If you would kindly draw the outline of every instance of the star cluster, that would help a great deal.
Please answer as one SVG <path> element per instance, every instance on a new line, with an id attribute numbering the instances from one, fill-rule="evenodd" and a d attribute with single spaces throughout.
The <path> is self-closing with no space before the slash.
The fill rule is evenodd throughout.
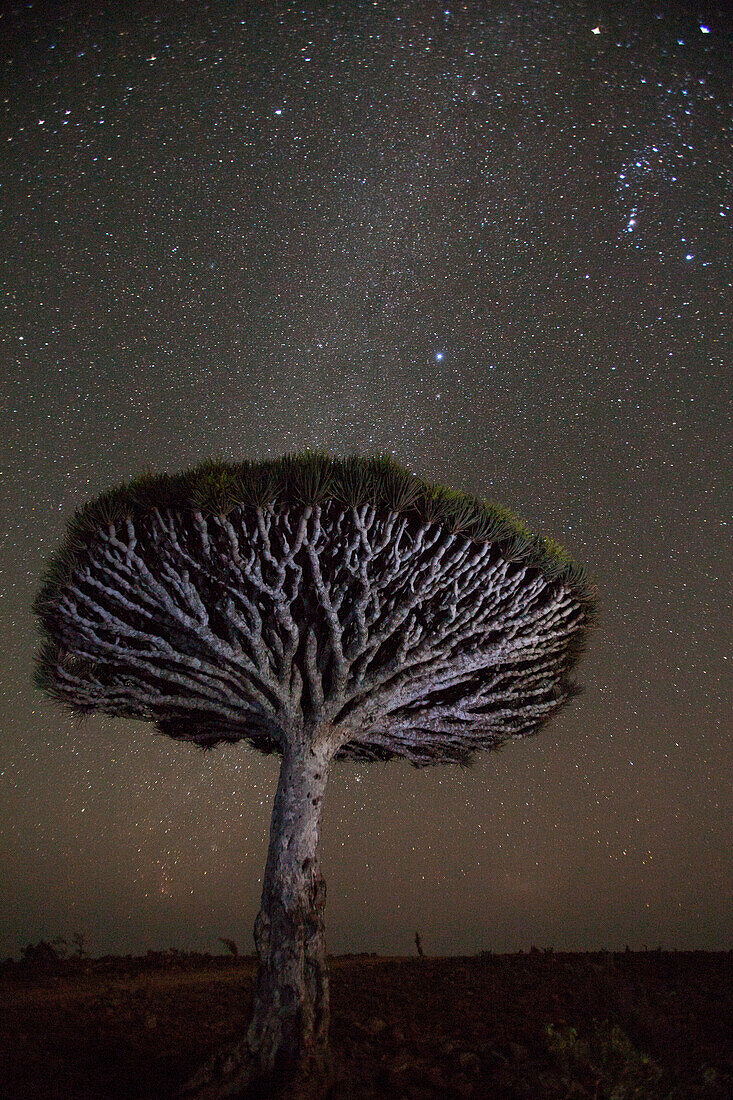
<path id="1" fill-rule="evenodd" d="M 578 673 L 587 691 L 540 737 L 484 759 L 469 772 L 390 765 L 341 766 L 329 786 L 323 837 L 331 949 L 410 952 L 417 919 L 427 953 L 527 947 L 725 946 L 728 933 L 717 906 L 726 882 L 726 695 L 725 352 L 730 340 L 729 24 L 717 8 L 642 2 L 602 8 L 574 2 L 263 4 L 191 4 L 10 6 L 0 24 L 0 68 L 4 74 L 0 175 L 4 324 L 0 335 L 5 408 L 0 453 L 5 522 L 2 530 L 3 726 L 1 830 L 12 906 L 2 923 L 3 949 L 80 929 L 94 952 L 176 946 L 215 949 L 218 935 L 249 945 L 264 860 L 276 762 L 235 748 L 206 756 L 155 736 L 142 724 L 100 718 L 74 723 L 33 691 L 30 676 L 36 633 L 29 606 L 42 568 L 73 509 L 106 487 L 146 471 L 176 471 L 213 454 L 233 460 L 317 447 L 344 453 L 386 451 L 422 475 L 505 503 L 592 567 L 602 614 Z"/>

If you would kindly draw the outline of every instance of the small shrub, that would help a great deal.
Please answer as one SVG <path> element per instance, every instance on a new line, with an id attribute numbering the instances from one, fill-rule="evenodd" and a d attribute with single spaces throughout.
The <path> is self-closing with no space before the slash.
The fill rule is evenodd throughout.
<path id="1" fill-rule="evenodd" d="M 29 944 L 21 949 L 21 957 L 23 962 L 39 966 L 55 965 L 63 959 L 65 954 L 65 941 L 60 938 L 50 942 L 41 939 L 37 944 Z"/>
<path id="2" fill-rule="evenodd" d="M 557 1062 L 563 1075 L 563 1083 L 568 1087 L 580 1085 L 589 1089 L 589 1094 L 600 1100 L 668 1100 L 674 1095 L 662 1081 L 663 1071 L 649 1056 L 638 1050 L 620 1027 L 606 1021 L 596 1025 L 594 1031 L 587 1039 L 581 1038 L 575 1028 L 567 1026 L 556 1028 L 552 1023 L 546 1026 L 546 1044 L 549 1052 Z"/>

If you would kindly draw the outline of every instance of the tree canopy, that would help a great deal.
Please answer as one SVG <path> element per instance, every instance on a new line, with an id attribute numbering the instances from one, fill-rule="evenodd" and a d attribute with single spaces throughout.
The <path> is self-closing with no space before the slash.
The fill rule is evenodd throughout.
<path id="1" fill-rule="evenodd" d="M 282 751 L 283 729 L 296 723 L 337 725 L 344 731 L 337 758 L 384 759 L 400 755 L 417 765 L 468 761 L 473 752 L 534 731 L 575 691 L 569 674 L 580 652 L 593 610 L 593 590 L 586 572 L 553 540 L 534 535 L 508 509 L 418 478 L 388 457 L 342 459 L 310 452 L 266 462 L 233 464 L 211 461 L 179 475 L 147 476 L 107 492 L 82 507 L 71 520 L 64 543 L 50 563 L 35 604 L 46 639 L 37 662 L 37 684 L 78 712 L 97 710 L 155 721 L 161 732 L 208 747 L 220 741 L 246 740 L 263 752 Z"/>

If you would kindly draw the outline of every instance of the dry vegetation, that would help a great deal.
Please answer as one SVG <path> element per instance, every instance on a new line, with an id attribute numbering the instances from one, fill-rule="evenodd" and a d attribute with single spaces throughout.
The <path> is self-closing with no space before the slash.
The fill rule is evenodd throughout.
<path id="1" fill-rule="evenodd" d="M 332 994 L 331 1035 L 337 1070 L 336 1100 L 362 1100 L 379 1097 L 441 1098 L 460 1097 L 531 1100 L 539 1097 L 620 1100 L 639 1098 L 722 1100 L 733 1094 L 731 1026 L 732 953 L 686 952 L 548 953 L 533 950 L 529 953 L 458 958 L 392 958 L 349 956 L 329 959 Z M 123 1100 L 167 1100 L 205 1056 L 247 1027 L 256 960 L 247 957 L 188 955 L 171 952 L 142 957 L 21 961 L 0 966 L 0 1064 L 4 1066 L 1 1100 Z"/>

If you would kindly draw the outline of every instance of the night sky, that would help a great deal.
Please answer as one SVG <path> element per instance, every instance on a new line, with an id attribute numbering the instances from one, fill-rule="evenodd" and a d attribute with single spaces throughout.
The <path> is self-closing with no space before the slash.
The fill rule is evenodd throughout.
<path id="1" fill-rule="evenodd" d="M 220 935 L 251 952 L 278 762 L 238 745 L 205 754 L 129 720 L 71 718 L 32 687 L 32 659 L 38 637 L 30 605 L 43 567 L 76 506 L 110 486 L 149 470 L 171 473 L 210 458 L 267 458 L 309 446 L 341 454 L 387 452 L 418 474 L 503 503 L 589 565 L 599 589 L 600 615 L 577 674 L 586 691 L 536 737 L 476 759 L 475 767 L 414 769 L 403 763 L 333 766 L 322 835 L 329 950 L 409 954 L 418 929 L 427 955 L 487 950 L 730 947 L 730 840 L 730 595 L 725 471 L 730 327 L 730 25 L 715 4 L 520 2 L 167 3 L 11 4 L 0 8 L 0 269 L 2 273 L 2 654 L 0 956 L 43 938 L 83 933 L 91 954 L 173 948 L 220 951 Z"/>

